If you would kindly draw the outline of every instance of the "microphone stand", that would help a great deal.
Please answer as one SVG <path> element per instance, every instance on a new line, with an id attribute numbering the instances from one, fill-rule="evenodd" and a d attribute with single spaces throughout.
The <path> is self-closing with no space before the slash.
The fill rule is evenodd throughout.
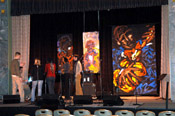
<path id="1" fill-rule="evenodd" d="M 46 77 L 45 78 L 45 94 L 47 94 L 47 88 Z"/>
<path id="2" fill-rule="evenodd" d="M 84 68 L 84 61 L 82 61 L 82 76 L 81 81 L 82 83 L 81 84 L 83 93 L 84 95 L 84 79 L 85 75 Z M 84 56 L 83 54 L 80 60 L 81 62 L 81 60 Z"/>
<path id="3" fill-rule="evenodd" d="M 138 104 L 137 100 L 138 102 L 137 97 L 138 93 L 137 95 L 137 89 L 138 85 L 136 85 L 135 92 L 136 103 L 132 104 L 135 105 L 140 105 L 142 104 Z M 136 60 L 134 60 L 134 64 L 136 64 Z"/>
<path id="4" fill-rule="evenodd" d="M 132 105 L 140 105 L 142 104 L 138 104 L 137 99 L 137 87 L 139 86 L 136 86 L 135 91 L 136 101 L 137 102 Z"/>
<path id="5" fill-rule="evenodd" d="M 60 84 L 61 88 L 60 86 L 61 89 L 60 96 L 62 96 L 62 79 L 61 75 L 62 75 L 60 71 Z"/>
<path id="6" fill-rule="evenodd" d="M 140 105 L 142 104 L 138 104 L 137 101 L 137 89 L 138 85 L 136 85 L 135 92 L 136 103 L 132 105 Z"/>
<path id="7" fill-rule="evenodd" d="M 101 100 L 103 96 L 103 90 L 102 81 L 101 70 L 101 66 L 100 68 L 100 83 L 101 95 Z M 100 66 L 102 63 L 101 64 L 102 60 L 103 59 L 100 59 Z"/>

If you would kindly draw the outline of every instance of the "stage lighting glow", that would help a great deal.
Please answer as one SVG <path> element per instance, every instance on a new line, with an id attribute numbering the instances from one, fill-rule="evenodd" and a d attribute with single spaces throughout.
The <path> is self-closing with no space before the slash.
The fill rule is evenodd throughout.
<path id="1" fill-rule="evenodd" d="M 27 83 L 28 81 L 29 83 L 32 82 L 32 76 L 29 76 Z"/>
<path id="2" fill-rule="evenodd" d="M 68 47 L 68 50 L 71 50 L 71 47 Z"/>

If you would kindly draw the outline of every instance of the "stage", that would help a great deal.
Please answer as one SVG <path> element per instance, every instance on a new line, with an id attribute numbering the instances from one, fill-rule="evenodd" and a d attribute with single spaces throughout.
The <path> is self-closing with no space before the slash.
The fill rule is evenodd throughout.
<path id="1" fill-rule="evenodd" d="M 96 100 L 98 99 L 93 100 L 93 104 L 87 105 L 74 105 L 72 100 L 65 100 L 66 105 L 65 106 L 55 106 L 57 107 L 48 106 L 51 108 L 48 108 L 53 110 L 58 109 L 63 109 L 61 108 L 68 109 L 73 115 L 73 111 L 77 109 L 86 109 L 90 111 L 91 111 L 92 114 L 95 110 L 100 109 L 108 109 L 112 111 L 113 113 L 113 114 L 118 110 L 130 110 L 134 112 L 141 110 L 149 110 L 153 111 L 157 114 L 161 111 L 167 110 L 166 109 L 166 100 L 160 99 L 160 97 L 138 97 L 137 102 L 137 103 L 141 105 L 132 105 L 136 103 L 136 101 L 135 97 L 122 97 L 120 98 L 124 101 L 124 105 L 120 106 L 103 106 L 103 101 L 101 100 Z M 34 116 L 35 111 L 38 109 L 42 108 L 42 107 L 34 105 L 29 104 L 31 103 L 26 103 L 8 104 L 3 104 L 1 100 L 0 105 L 0 115 L 3 116 L 12 116 L 16 114 L 23 113 L 28 114 L 32 116 Z M 168 106 L 168 110 L 175 111 L 175 103 L 169 100 Z"/>

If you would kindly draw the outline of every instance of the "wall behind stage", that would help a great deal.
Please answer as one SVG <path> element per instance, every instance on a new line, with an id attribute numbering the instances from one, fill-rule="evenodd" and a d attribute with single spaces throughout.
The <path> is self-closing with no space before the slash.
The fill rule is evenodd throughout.
<path id="1" fill-rule="evenodd" d="M 1 3 L 0 4 L 0 9 L 4 9 L 6 11 L 2 14 L 0 11 L 0 95 L 8 94 L 9 92 L 9 85 L 10 85 L 9 83 L 10 81 L 8 77 L 9 77 L 8 63 L 8 55 L 9 53 L 10 54 L 10 52 L 8 53 L 8 48 L 9 46 L 8 42 L 10 41 L 9 36 L 10 36 L 9 31 L 9 24 L 8 19 L 10 22 L 9 18 L 9 14 L 8 3 L 10 1 L 5 0 L 5 2 Z M 9 57 L 11 56 L 11 55 L 9 55 Z M 12 59 L 9 58 L 10 60 Z"/>
<path id="2" fill-rule="evenodd" d="M 57 50 L 56 46 L 57 40 L 57 34 L 65 34 L 69 33 L 73 35 L 73 42 L 74 52 L 82 56 L 83 52 L 82 36 L 82 32 L 85 30 L 87 32 L 95 31 L 99 31 L 100 48 L 101 70 L 101 75 L 103 87 L 103 91 L 108 93 L 112 93 L 113 89 L 113 85 L 112 83 L 113 79 L 112 68 L 112 41 L 111 36 L 112 30 L 112 26 L 117 25 L 123 25 L 140 24 L 155 23 L 157 32 L 156 33 L 156 50 L 161 50 L 160 49 L 160 44 L 161 38 L 160 40 L 161 26 L 161 7 L 152 7 L 148 8 L 123 9 L 121 9 L 104 11 L 100 11 L 100 28 L 98 28 L 98 20 L 97 11 L 85 12 L 85 27 L 83 27 L 83 12 L 73 13 L 48 14 L 31 15 L 31 39 L 30 62 L 30 66 L 32 65 L 35 57 L 41 58 L 42 64 L 46 63 L 47 58 L 52 57 L 56 63 L 57 55 Z M 159 76 L 160 70 L 160 53 L 157 51 L 157 65 L 158 69 L 157 70 Z"/>

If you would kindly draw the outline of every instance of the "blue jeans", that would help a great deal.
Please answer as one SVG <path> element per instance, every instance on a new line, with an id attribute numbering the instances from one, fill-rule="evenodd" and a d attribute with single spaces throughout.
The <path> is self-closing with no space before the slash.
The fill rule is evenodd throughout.
<path id="1" fill-rule="evenodd" d="M 54 90 L 55 82 L 55 78 L 53 77 L 47 77 L 46 80 L 48 86 L 49 94 L 55 94 Z"/>
<path id="2" fill-rule="evenodd" d="M 32 86 L 31 99 L 32 103 L 35 99 L 35 90 L 38 83 L 38 96 L 41 96 L 42 94 L 42 90 L 43 80 L 40 80 L 36 81 L 32 81 Z"/>

